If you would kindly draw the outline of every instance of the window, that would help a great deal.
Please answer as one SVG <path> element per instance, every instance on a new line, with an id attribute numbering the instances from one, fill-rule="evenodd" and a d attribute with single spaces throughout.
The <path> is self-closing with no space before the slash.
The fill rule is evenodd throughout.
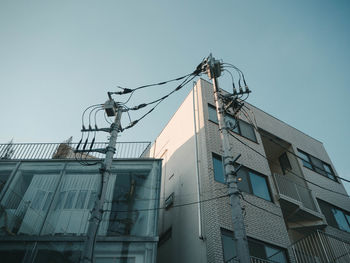
<path id="1" fill-rule="evenodd" d="M 255 134 L 254 129 L 251 125 L 244 121 L 239 119 L 237 120 L 232 116 L 226 113 L 225 118 L 225 122 L 228 128 L 229 126 L 233 132 L 242 136 L 255 142 L 257 142 L 257 140 Z M 208 103 L 209 120 L 215 123 L 218 123 L 217 115 L 215 107 L 209 104 Z"/>
<path id="2" fill-rule="evenodd" d="M 167 210 L 173 205 L 174 201 L 174 191 L 173 193 L 169 195 L 169 196 L 165 201 L 165 209 Z"/>
<path id="3" fill-rule="evenodd" d="M 169 228 L 168 228 L 165 232 L 160 235 L 158 243 L 158 247 L 160 247 L 162 245 L 168 240 L 172 237 L 172 227 L 171 227 Z"/>
<path id="4" fill-rule="evenodd" d="M 330 165 L 311 155 L 298 149 L 298 155 L 299 157 L 302 161 L 304 166 L 332 180 L 337 181 L 334 173 Z"/>
<path id="5" fill-rule="evenodd" d="M 224 262 L 235 262 L 233 261 L 236 256 L 236 246 L 232 231 L 226 231 L 228 230 L 221 229 L 221 235 L 222 243 L 224 258 Z"/>
<path id="6" fill-rule="evenodd" d="M 35 196 L 31 204 L 31 208 L 36 210 L 40 210 L 43 202 L 44 201 L 45 193 L 46 195 L 45 191 L 39 190 L 35 193 Z"/>
<path id="7" fill-rule="evenodd" d="M 247 168 L 242 166 L 238 172 L 237 171 L 237 176 L 242 179 L 237 183 L 238 187 L 241 191 L 249 193 L 264 199 L 271 202 L 271 197 L 268 185 L 266 176 L 251 170 Z M 212 155 L 214 174 L 214 179 L 221 183 L 225 183 L 225 177 L 224 173 L 223 162 L 221 156 L 214 153 Z"/>
<path id="8" fill-rule="evenodd" d="M 268 260 L 270 262 L 287 263 L 287 258 L 284 249 L 259 241 L 253 239 L 249 239 L 248 242 L 250 254 L 251 256 L 256 257 L 260 259 Z"/>
<path id="9" fill-rule="evenodd" d="M 221 183 L 225 183 L 226 179 L 225 181 L 224 169 L 222 160 L 221 156 L 218 155 L 213 153 L 212 156 L 213 166 L 214 172 L 214 176 L 215 180 Z"/>
<path id="10" fill-rule="evenodd" d="M 68 193 L 66 201 L 64 207 L 64 209 L 72 209 L 74 200 L 75 200 L 75 196 L 77 191 L 73 190 L 75 191 L 68 191 Z"/>
<path id="11" fill-rule="evenodd" d="M 333 206 L 328 203 L 318 199 L 318 202 L 322 212 L 324 215 L 329 225 L 345 231 L 350 232 L 350 213 L 348 213 L 338 208 Z"/>
<path id="12" fill-rule="evenodd" d="M 279 161 L 283 174 L 285 175 L 288 171 L 292 170 L 291 164 L 290 163 L 286 152 L 281 155 L 280 154 Z"/>
<path id="13" fill-rule="evenodd" d="M 263 242 L 248 238 L 248 244 L 249 248 L 250 256 L 257 258 L 261 260 L 268 260 L 268 262 L 287 263 L 287 258 L 285 250 L 283 249 Z M 224 262 L 235 262 L 234 260 L 236 256 L 236 247 L 233 232 L 221 228 L 221 235 L 222 243 L 224 258 Z"/>
<path id="14" fill-rule="evenodd" d="M 77 200 L 75 207 L 77 209 L 82 209 L 86 208 L 84 206 L 87 195 L 88 190 L 81 190 L 78 195 Z"/>

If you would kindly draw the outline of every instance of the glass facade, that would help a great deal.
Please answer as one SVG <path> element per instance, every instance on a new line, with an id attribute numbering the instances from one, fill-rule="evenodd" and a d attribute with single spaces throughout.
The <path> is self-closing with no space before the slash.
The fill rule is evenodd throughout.
<path id="1" fill-rule="evenodd" d="M 55 239 L 63 237 L 84 237 L 87 231 L 91 212 L 101 186 L 101 176 L 99 172 L 99 165 L 91 166 L 83 166 L 73 161 L 23 161 L 19 163 L 14 161 L 13 163 L 6 163 L 0 162 L 0 173 L 3 179 L 0 195 L 0 234 L 2 241 L 7 239 L 12 243 L 19 238 L 40 236 Z M 159 203 L 161 163 L 157 160 L 132 160 L 114 161 L 112 167 L 107 186 L 106 200 L 103 209 L 103 214 L 98 233 L 99 237 L 127 237 L 152 238 L 157 236 L 157 220 Z M 35 260 L 29 262 L 48 262 L 47 259 L 53 257 L 58 260 L 53 262 L 76 262 L 80 255 L 72 252 L 57 251 L 55 244 L 54 248 L 34 248 L 37 250 Z M 22 250 L 14 255 L 1 249 L 0 254 L 14 259 L 12 262 L 22 262 L 23 258 L 28 256 L 28 251 L 19 249 L 16 244 L 13 249 Z M 39 244 L 45 246 L 49 242 L 44 242 Z M 121 262 L 130 262 L 124 260 L 120 257 Z M 119 241 L 121 248 L 124 242 Z M 95 262 L 105 262 L 101 259 Z"/>

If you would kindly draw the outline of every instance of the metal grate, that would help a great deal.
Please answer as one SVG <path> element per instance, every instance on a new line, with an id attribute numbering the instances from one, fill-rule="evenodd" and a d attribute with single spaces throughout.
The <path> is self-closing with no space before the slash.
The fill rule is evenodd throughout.
<path id="1" fill-rule="evenodd" d="M 0 144 L 0 160 L 6 160 L 41 159 L 75 159 L 74 149 L 77 147 L 78 143 L 8 143 L 6 144 Z M 149 142 L 117 142 L 116 148 L 116 152 L 113 158 L 139 158 L 143 156 L 149 148 L 151 143 Z M 104 158 L 104 154 L 100 153 L 92 152 L 88 152 L 85 157 L 93 159 L 96 158 Z M 100 148 L 106 148 L 109 143 L 98 142 L 93 144 L 93 149 Z M 90 149 L 91 144 L 87 144 L 85 149 Z"/>

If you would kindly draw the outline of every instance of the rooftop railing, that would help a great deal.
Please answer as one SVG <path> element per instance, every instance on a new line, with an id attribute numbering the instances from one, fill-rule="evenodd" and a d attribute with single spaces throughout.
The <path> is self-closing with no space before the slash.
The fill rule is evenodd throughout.
<path id="1" fill-rule="evenodd" d="M 78 144 L 79 143 L 8 143 L 6 144 L 0 144 L 0 160 L 12 160 L 35 159 L 74 159 L 76 155 L 75 155 L 74 151 Z M 113 158 L 141 158 L 150 146 L 151 142 L 117 142 L 116 147 L 116 151 Z M 91 151 L 83 154 L 84 155 L 79 154 L 78 158 L 99 159 L 104 158 L 104 154 Z M 92 146 L 92 150 L 97 148 L 102 149 L 107 147 L 108 143 L 101 142 L 97 142 Z M 91 144 L 88 143 L 85 147 L 85 149 L 90 149 Z M 80 149 L 84 146 L 80 145 Z"/>

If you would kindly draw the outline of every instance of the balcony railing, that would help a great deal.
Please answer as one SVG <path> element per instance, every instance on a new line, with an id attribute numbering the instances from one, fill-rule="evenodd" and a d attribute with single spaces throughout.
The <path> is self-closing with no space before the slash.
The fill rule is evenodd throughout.
<path id="1" fill-rule="evenodd" d="M 346 263 L 350 262 L 350 242 L 346 241 L 320 231 L 317 231 L 303 239 L 298 241 L 292 245 L 292 250 L 294 254 L 295 260 L 298 263 L 310 262 L 325 263 L 331 262 L 334 263 Z"/>
<path id="2" fill-rule="evenodd" d="M 77 147 L 78 143 L 9 143 L 7 144 L 0 144 L 0 160 L 39 159 L 75 159 L 74 149 Z M 150 146 L 150 142 L 117 142 L 114 158 L 137 158 L 141 157 Z M 87 153 L 82 157 L 93 158 L 104 158 L 104 154 L 91 151 Z M 101 148 L 106 148 L 108 144 L 103 142 L 97 142 L 93 145 L 92 149 Z M 90 149 L 91 144 L 88 143 L 84 149 Z M 81 144 L 80 149 L 83 147 Z"/>
<path id="3" fill-rule="evenodd" d="M 292 199 L 296 201 L 303 207 L 311 210 L 315 212 L 319 212 L 319 211 L 316 205 L 310 189 L 306 188 L 306 187 L 292 181 L 284 176 L 278 175 L 279 174 L 274 174 L 275 181 L 277 186 L 278 192 L 281 198 L 282 195 Z"/>

